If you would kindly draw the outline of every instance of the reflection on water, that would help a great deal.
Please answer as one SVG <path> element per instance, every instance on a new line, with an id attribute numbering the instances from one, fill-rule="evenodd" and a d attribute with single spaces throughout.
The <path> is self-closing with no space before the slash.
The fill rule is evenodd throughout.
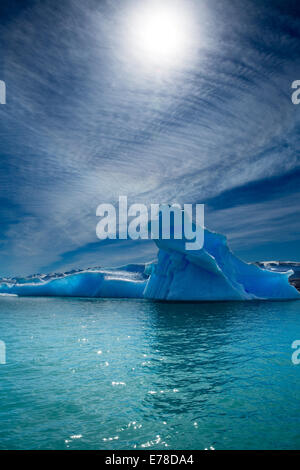
<path id="1" fill-rule="evenodd" d="M 188 304 L 180 303 L 154 303 L 141 300 L 104 300 L 41 298 L 3 298 L 0 304 L 0 339 L 5 341 L 7 350 L 7 364 L 0 367 L 0 448 L 132 449 L 137 448 L 203 449 L 212 446 L 217 449 L 268 448 L 299 448 L 299 390 L 300 366 L 294 366 L 291 361 L 291 343 L 300 337 L 299 318 L 300 302 L 240 302 Z"/>

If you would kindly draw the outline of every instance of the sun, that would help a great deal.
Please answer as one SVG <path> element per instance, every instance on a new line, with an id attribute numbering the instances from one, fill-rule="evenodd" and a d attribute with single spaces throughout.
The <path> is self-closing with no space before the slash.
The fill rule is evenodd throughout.
<path id="1" fill-rule="evenodd" d="M 170 8 L 159 7 L 151 11 L 145 12 L 145 16 L 140 18 L 135 27 L 136 40 L 137 42 L 136 47 L 140 49 L 140 51 L 144 53 L 146 59 L 159 62 L 166 61 L 171 61 L 175 59 L 177 55 L 181 55 L 184 49 L 186 40 L 185 36 L 185 32 L 180 18 L 178 12 L 174 11 Z"/>
<path id="2" fill-rule="evenodd" d="M 151 66 L 167 67 L 179 65 L 187 58 L 190 52 L 191 40 L 191 25 L 187 13 L 182 7 L 182 3 L 176 1 L 168 2 L 161 0 L 158 2 L 154 1 L 148 2 L 141 8 L 134 12 L 129 19 L 129 31 L 130 47 L 135 56 L 146 65 Z"/>

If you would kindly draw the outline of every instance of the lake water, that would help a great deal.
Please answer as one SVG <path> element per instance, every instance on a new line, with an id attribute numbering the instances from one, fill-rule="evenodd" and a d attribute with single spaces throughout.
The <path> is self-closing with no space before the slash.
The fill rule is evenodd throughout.
<path id="1" fill-rule="evenodd" d="M 291 343 L 300 337 L 300 302 L 240 302 L 188 304 L 180 303 L 154 303 L 141 300 L 100 300 L 56 298 L 27 298 L 1 297 L 0 302 L 0 339 L 6 343 L 6 364 L 0 365 L 0 449 L 202 449 L 212 446 L 217 449 L 300 449 L 300 365 L 293 365 Z"/>

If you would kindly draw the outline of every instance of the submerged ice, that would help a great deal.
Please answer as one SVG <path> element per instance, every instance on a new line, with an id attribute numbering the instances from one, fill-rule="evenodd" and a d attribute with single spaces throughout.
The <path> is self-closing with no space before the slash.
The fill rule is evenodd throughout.
<path id="1" fill-rule="evenodd" d="M 154 300 L 175 301 L 205 301 L 271 299 L 300 299 L 300 294 L 294 286 L 289 283 L 289 277 L 293 274 L 292 270 L 283 272 L 261 268 L 254 264 L 248 264 L 238 259 L 229 249 L 225 237 L 205 229 L 204 240 L 204 246 L 196 251 L 186 251 L 185 239 L 179 240 L 172 239 L 168 240 L 159 239 L 155 241 L 159 249 L 157 260 L 147 265 L 130 265 L 115 269 L 97 269 L 74 272 L 61 275 L 42 275 L 29 278 L 17 279 L 7 279 L 0 281 L 0 294 L 14 294 L 22 296 L 57 296 L 119 298 L 142 298 Z"/>

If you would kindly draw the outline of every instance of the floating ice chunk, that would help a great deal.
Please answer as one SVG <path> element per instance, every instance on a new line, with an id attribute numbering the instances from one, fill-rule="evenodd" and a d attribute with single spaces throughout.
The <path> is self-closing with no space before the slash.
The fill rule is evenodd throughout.
<path id="1" fill-rule="evenodd" d="M 288 278 L 294 271 L 282 272 L 277 272 L 261 269 L 257 265 L 245 263 L 234 256 L 228 247 L 225 236 L 205 230 L 204 245 L 201 250 L 189 252 L 185 248 L 185 240 L 156 240 L 159 251 L 157 264 L 153 266 L 151 275 L 147 283 L 144 293 L 144 297 L 149 299 L 174 301 L 227 300 L 280 299 L 300 299 L 300 293 L 289 283 Z"/>
<path id="2" fill-rule="evenodd" d="M 176 301 L 212 301 L 235 300 L 272 299 L 300 299 L 300 294 L 294 286 L 289 283 L 289 277 L 293 274 L 293 270 L 281 272 L 261 268 L 255 264 L 248 264 L 235 257 L 228 247 L 225 236 L 205 230 L 203 248 L 191 251 L 186 250 L 186 240 L 172 239 L 168 240 L 160 239 L 155 241 L 159 249 L 158 257 L 155 262 L 144 265 L 129 265 L 116 269 L 98 269 L 74 272 L 65 274 L 41 275 L 20 279 L 7 279 L 0 281 L 0 293 L 5 295 L 36 296 L 57 296 L 115 298 L 143 298 L 155 300 Z"/>
<path id="3" fill-rule="evenodd" d="M 140 271 L 134 272 L 132 265 L 129 271 L 123 270 L 84 271 L 73 274 L 69 274 L 58 278 L 56 277 L 45 282 L 41 281 L 39 283 L 35 282 L 15 283 L 4 283 L 0 284 L 0 292 L 25 296 L 55 296 L 78 297 L 125 298 L 141 298 L 146 285 L 146 279 Z"/>

